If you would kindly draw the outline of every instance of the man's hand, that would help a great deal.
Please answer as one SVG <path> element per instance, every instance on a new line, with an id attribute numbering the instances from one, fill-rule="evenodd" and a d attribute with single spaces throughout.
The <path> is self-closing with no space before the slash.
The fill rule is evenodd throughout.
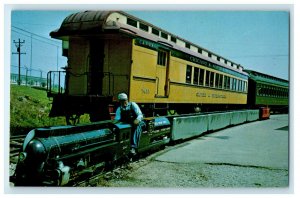
<path id="1" fill-rule="evenodd" d="M 112 123 L 115 124 L 119 123 L 119 121 L 117 120 L 112 120 Z"/>
<path id="2" fill-rule="evenodd" d="M 137 119 L 135 119 L 133 123 L 136 125 L 138 125 L 140 121 Z"/>

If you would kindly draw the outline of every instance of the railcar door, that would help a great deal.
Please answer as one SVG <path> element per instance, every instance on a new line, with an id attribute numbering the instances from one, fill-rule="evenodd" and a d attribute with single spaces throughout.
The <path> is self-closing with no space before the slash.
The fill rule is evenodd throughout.
<path id="1" fill-rule="evenodd" d="M 156 84 L 157 88 L 156 93 L 156 97 L 168 97 L 169 87 L 169 58 L 170 54 L 169 52 L 165 50 L 159 49 L 158 52 L 157 62 L 156 71 Z"/>
<path id="2" fill-rule="evenodd" d="M 102 40 L 91 40 L 90 43 L 89 65 L 88 80 L 88 94 L 95 95 L 102 95 L 102 86 L 103 76 L 104 54 L 104 41 Z"/>

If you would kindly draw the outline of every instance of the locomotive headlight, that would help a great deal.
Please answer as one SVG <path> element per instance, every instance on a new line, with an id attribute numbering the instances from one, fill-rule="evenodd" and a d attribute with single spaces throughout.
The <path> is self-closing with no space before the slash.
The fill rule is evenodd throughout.
<path id="1" fill-rule="evenodd" d="M 27 153 L 25 152 L 21 152 L 19 155 L 19 159 L 20 161 L 24 161 L 26 159 L 27 155 Z"/>

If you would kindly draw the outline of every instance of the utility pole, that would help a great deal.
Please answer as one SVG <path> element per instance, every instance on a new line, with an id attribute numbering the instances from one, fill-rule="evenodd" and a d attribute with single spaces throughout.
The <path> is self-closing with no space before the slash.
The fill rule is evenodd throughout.
<path id="1" fill-rule="evenodd" d="M 13 41 L 17 49 L 17 52 L 13 52 L 12 54 L 18 54 L 18 82 L 17 82 L 19 86 L 21 83 L 20 73 L 21 63 L 21 54 L 27 54 L 22 52 L 21 51 L 22 44 L 26 43 L 25 42 L 25 40 L 24 40 L 21 42 L 19 38 L 17 42 L 15 40 Z"/>

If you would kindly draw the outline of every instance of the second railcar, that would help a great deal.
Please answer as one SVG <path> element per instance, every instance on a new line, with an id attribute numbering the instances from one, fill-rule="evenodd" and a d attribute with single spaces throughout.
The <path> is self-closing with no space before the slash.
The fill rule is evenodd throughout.
<path id="1" fill-rule="evenodd" d="M 249 75 L 249 81 L 248 100 L 248 104 L 250 108 L 257 108 L 266 106 L 270 108 L 270 111 L 274 112 L 279 112 L 288 113 L 289 101 L 289 81 L 279 78 L 251 70 L 245 70 Z"/>

